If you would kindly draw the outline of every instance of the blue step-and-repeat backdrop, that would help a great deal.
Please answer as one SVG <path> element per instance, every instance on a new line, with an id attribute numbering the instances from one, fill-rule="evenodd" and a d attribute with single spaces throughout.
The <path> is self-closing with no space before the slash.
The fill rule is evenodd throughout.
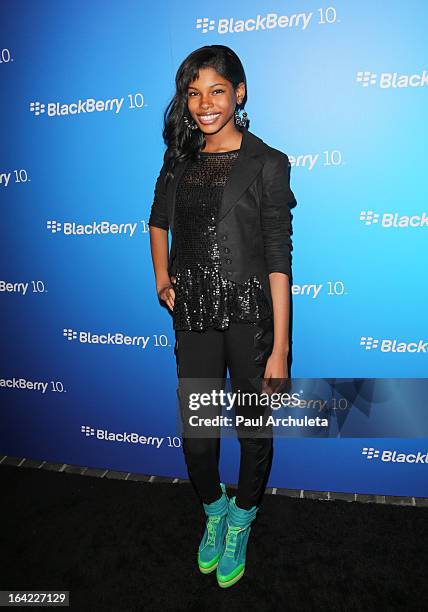
<path id="1" fill-rule="evenodd" d="M 329 378 L 336 395 L 335 426 L 326 434 L 277 436 L 270 485 L 276 487 L 401 495 L 428 496 L 428 426 L 426 412 L 427 351 L 427 134 L 428 68 L 426 49 L 427 3 L 422 0 L 383 3 L 338 1 L 219 1 L 205 8 L 195 2 L 124 0 L 120 2 L 46 1 L 35 3 L 11 0 L 1 3 L 0 34 L 0 199 L 1 274 L 0 454 L 166 476 L 187 477 L 176 420 L 176 368 L 171 314 L 158 302 L 150 254 L 148 219 L 164 150 L 161 134 L 163 112 L 174 91 L 174 75 L 182 60 L 195 48 L 216 43 L 231 46 L 241 58 L 248 78 L 248 112 L 251 131 L 290 157 L 292 187 L 298 203 L 293 210 L 293 244 L 292 377 L 300 380 Z M 225 482 L 237 482 L 240 446 L 235 438 L 222 439 L 221 472 Z"/>

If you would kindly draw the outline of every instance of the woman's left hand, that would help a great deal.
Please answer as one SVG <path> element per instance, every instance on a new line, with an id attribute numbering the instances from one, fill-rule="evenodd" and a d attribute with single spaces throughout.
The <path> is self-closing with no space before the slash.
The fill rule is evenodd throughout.
<path id="1" fill-rule="evenodd" d="M 273 352 L 268 359 L 266 365 L 263 377 L 266 379 L 266 384 L 269 379 L 274 379 L 268 383 L 268 388 L 272 391 L 278 391 L 283 384 L 285 379 L 288 379 L 288 364 L 287 366 L 288 353 L 277 353 Z"/>

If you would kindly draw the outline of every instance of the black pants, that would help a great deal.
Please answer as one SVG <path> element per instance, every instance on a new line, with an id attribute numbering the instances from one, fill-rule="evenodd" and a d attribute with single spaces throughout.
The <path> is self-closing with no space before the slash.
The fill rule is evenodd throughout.
<path id="1" fill-rule="evenodd" d="M 226 366 L 229 370 L 232 391 L 255 391 L 254 380 L 262 380 L 267 359 L 271 353 L 273 345 L 273 321 L 271 317 L 254 323 L 230 323 L 229 328 L 225 330 L 219 330 L 211 327 L 201 331 L 175 330 L 176 341 L 174 350 L 176 357 L 182 420 L 184 421 L 190 413 L 188 403 L 189 393 L 197 387 L 200 392 L 204 387 L 212 389 L 214 379 L 216 388 L 224 388 Z M 269 477 L 273 454 L 273 441 L 271 429 L 252 427 L 235 427 L 240 444 L 240 464 L 238 488 L 235 501 L 240 508 L 249 509 L 255 505 L 259 505 Z M 217 501 L 221 495 L 219 468 L 220 437 L 196 437 L 187 434 L 184 427 L 182 437 L 184 454 L 190 479 L 200 499 L 207 504 Z M 248 408 L 247 416 L 254 416 L 254 408 L 251 404 Z M 242 406 L 238 411 L 245 416 L 246 407 Z M 221 408 L 213 409 L 221 414 Z M 263 431 L 263 436 L 258 435 L 258 431 Z M 182 379 L 192 379 L 191 383 Z M 251 431 L 251 436 L 245 434 Z"/>

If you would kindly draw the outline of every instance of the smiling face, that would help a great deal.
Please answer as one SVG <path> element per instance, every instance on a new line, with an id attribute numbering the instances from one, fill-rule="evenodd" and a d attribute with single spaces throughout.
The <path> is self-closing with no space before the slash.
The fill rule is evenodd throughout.
<path id="1" fill-rule="evenodd" d="M 241 82 L 235 90 L 230 82 L 219 74 L 215 69 L 206 67 L 199 70 L 199 77 L 189 84 L 187 96 L 188 108 L 189 112 L 201 131 L 207 134 L 214 134 L 221 130 L 226 126 L 235 129 L 234 124 L 234 113 L 236 105 L 241 103 L 245 93 L 245 84 Z"/>

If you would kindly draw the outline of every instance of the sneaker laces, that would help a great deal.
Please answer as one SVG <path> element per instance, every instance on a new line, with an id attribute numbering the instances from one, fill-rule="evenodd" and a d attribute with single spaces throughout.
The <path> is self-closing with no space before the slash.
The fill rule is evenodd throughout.
<path id="1" fill-rule="evenodd" d="M 235 552 L 237 543 L 237 537 L 240 532 L 245 530 L 244 528 L 229 526 L 226 536 L 226 545 L 224 555 L 230 557 L 234 557 Z"/>
<path id="2" fill-rule="evenodd" d="M 208 517 L 207 526 L 208 534 L 208 538 L 206 544 L 208 546 L 210 545 L 215 546 L 215 542 L 217 529 L 218 524 L 221 518 L 220 516 L 217 515 Z"/>

